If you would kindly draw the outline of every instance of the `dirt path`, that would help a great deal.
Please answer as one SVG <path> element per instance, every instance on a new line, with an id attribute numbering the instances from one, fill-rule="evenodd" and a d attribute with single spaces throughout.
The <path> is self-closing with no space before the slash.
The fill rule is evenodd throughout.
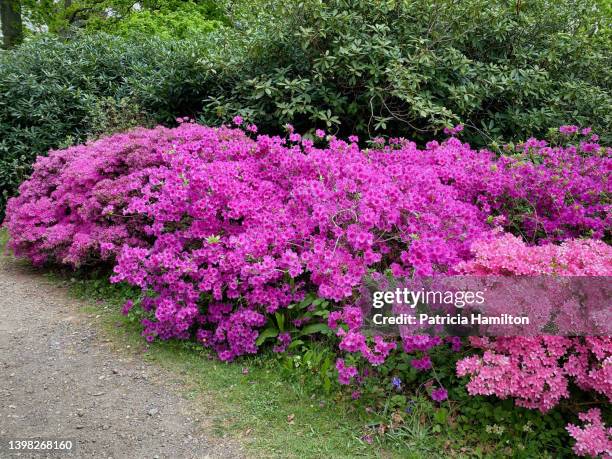
<path id="1" fill-rule="evenodd" d="M 86 315 L 79 312 L 80 304 L 39 274 L 4 257 L 0 257 L 0 439 L 17 438 L 44 438 L 71 439 L 77 443 L 73 453 L 52 454 L 10 453 L 5 449 L 0 449 L 0 457 L 39 457 L 118 458 L 227 458 L 244 457 L 244 452 L 236 445 L 213 436 L 205 415 L 191 402 L 181 397 L 178 388 L 167 382 L 163 370 L 136 357 L 119 355 L 96 332 Z"/>

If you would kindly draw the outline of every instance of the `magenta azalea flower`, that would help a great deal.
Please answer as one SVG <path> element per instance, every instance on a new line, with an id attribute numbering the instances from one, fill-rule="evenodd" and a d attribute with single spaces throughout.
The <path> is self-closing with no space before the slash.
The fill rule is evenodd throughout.
<path id="1" fill-rule="evenodd" d="M 446 389 L 442 388 L 437 388 L 439 389 L 434 389 L 431 394 L 431 397 L 434 401 L 441 402 L 447 399 L 448 397 L 448 393 Z"/>

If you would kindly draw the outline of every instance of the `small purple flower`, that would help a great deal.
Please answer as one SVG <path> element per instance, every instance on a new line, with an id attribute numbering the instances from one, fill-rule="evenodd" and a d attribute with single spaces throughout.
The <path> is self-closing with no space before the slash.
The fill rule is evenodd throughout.
<path id="1" fill-rule="evenodd" d="M 584 136 L 585 136 L 589 135 L 592 131 L 592 128 L 590 127 L 586 127 L 581 130 L 581 134 Z"/>
<path id="2" fill-rule="evenodd" d="M 348 140 L 351 142 L 355 143 L 359 141 L 359 137 L 355 135 L 352 135 L 348 137 Z"/>
<path id="3" fill-rule="evenodd" d="M 354 400 L 356 400 L 360 398 L 361 397 L 361 393 L 358 391 L 353 391 L 351 395 L 351 398 Z"/>
<path id="4" fill-rule="evenodd" d="M 258 131 L 258 129 L 256 125 L 252 124 L 249 124 L 246 129 L 250 132 L 255 133 L 259 132 Z"/>
<path id="5" fill-rule="evenodd" d="M 464 127 L 464 125 L 463 124 L 459 124 L 451 128 L 449 128 L 447 127 L 443 129 L 443 131 L 445 134 L 453 136 L 462 131 L 463 131 Z"/>
<path id="6" fill-rule="evenodd" d="M 393 377 L 391 382 L 392 382 L 393 387 L 397 390 L 399 390 L 401 387 L 402 383 L 400 378 L 398 377 Z"/>
<path id="7" fill-rule="evenodd" d="M 321 139 L 323 139 L 325 136 L 325 131 L 324 131 L 321 129 L 317 129 L 315 132 L 315 136 Z"/>
<path id="8" fill-rule="evenodd" d="M 278 343 L 275 347 L 274 345 L 273 351 L 279 353 L 285 352 L 291 342 L 291 337 L 290 333 L 286 332 L 284 332 L 279 334 L 277 338 L 278 339 Z"/>
<path id="9" fill-rule="evenodd" d="M 448 397 L 448 393 L 446 389 L 442 388 L 437 388 L 439 389 L 434 389 L 431 394 L 431 398 L 435 401 L 440 402 L 446 400 Z"/>
<path id="10" fill-rule="evenodd" d="M 446 338 L 446 340 L 451 346 L 451 349 L 455 352 L 459 352 L 461 349 L 461 338 L 456 336 Z M 497 224 L 501 225 L 506 222 L 505 221 L 505 217 L 503 216 L 498 216 L 493 219 L 494 223 Z"/>

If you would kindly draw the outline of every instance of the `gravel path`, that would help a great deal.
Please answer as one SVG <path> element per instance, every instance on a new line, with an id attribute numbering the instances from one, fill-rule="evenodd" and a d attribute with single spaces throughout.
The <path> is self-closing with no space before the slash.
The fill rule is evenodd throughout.
<path id="1" fill-rule="evenodd" d="M 181 388 L 168 383 L 163 370 L 134 356 L 121 355 L 111 349 L 111 344 L 98 334 L 90 319 L 79 311 L 82 304 L 68 296 L 66 291 L 28 268 L 0 255 L 0 437 L 5 444 L 8 438 L 48 438 L 71 439 L 77 444 L 73 453 L 11 453 L 5 448 L 0 450 L 0 457 L 27 457 L 128 458 L 230 458 L 245 457 L 240 446 L 212 435 L 210 421 L 196 405 L 178 395 Z"/>

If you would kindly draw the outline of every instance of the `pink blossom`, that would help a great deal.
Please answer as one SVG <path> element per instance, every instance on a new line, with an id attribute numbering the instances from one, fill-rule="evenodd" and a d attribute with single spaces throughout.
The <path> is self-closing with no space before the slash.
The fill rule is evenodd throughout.
<path id="1" fill-rule="evenodd" d="M 444 388 L 437 388 L 431 391 L 431 397 L 434 401 L 441 402 L 447 399 L 448 397 L 448 393 L 446 389 Z"/>
<path id="2" fill-rule="evenodd" d="M 576 441 L 572 451 L 579 456 L 588 456 L 597 457 L 601 456 L 607 458 L 612 457 L 612 428 L 606 427 L 601 419 L 601 411 L 597 408 L 593 408 L 585 412 L 579 414 L 579 418 L 584 424 L 583 428 L 570 423 L 566 428 L 569 433 Z"/>

